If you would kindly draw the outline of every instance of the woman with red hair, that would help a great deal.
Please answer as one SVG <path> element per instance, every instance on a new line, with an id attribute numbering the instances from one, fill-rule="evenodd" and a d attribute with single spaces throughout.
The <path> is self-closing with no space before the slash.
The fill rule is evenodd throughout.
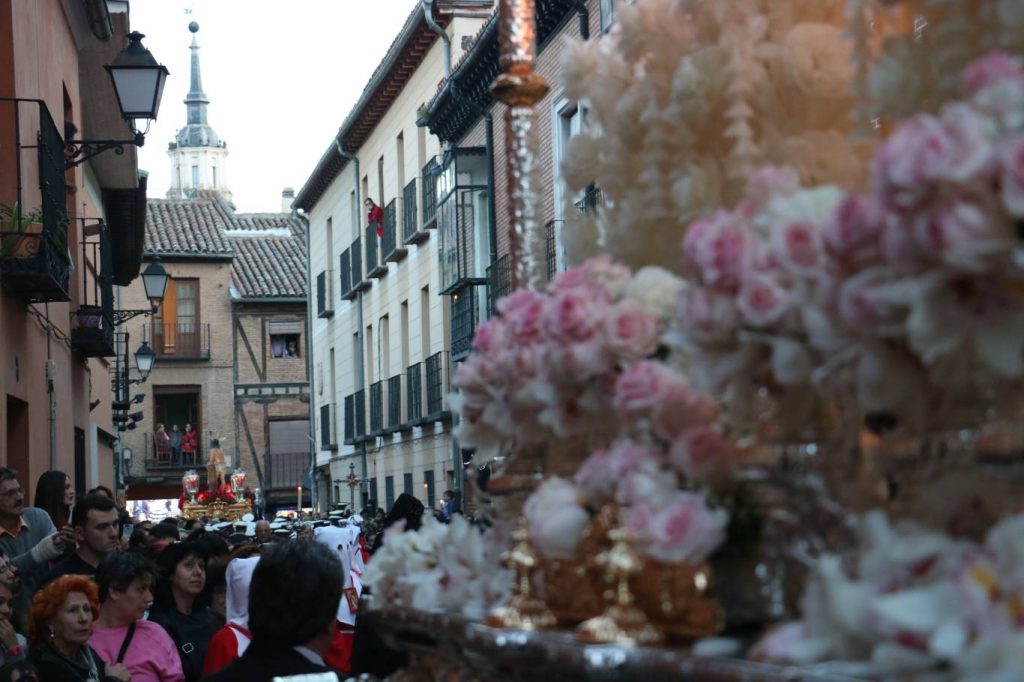
<path id="1" fill-rule="evenodd" d="M 59 578 L 40 590 L 34 597 L 29 622 L 29 659 L 38 670 L 40 679 L 49 682 L 130 682 L 130 674 L 122 663 L 106 665 L 87 643 L 93 632 L 94 619 L 99 610 L 97 587 L 88 578 L 78 575 L 68 575 Z"/>

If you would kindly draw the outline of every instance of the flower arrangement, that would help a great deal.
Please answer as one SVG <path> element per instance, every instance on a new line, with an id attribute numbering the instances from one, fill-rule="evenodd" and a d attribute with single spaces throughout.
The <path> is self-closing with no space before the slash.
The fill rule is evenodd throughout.
<path id="1" fill-rule="evenodd" d="M 587 216 L 566 225 L 563 235 L 570 263 L 604 252 L 632 268 L 655 264 L 672 270 L 678 266 L 668 246 L 676 242 L 693 219 L 740 201 L 748 176 L 761 164 L 793 167 L 806 187 L 826 183 L 858 187 L 863 181 L 872 141 L 847 135 L 861 123 L 849 116 L 854 100 L 849 87 L 855 71 L 851 56 L 854 45 L 847 33 L 846 0 L 747 0 L 731 2 L 696 0 L 650 0 L 622 6 L 610 35 L 601 40 L 572 42 L 561 75 L 567 96 L 587 103 L 588 129 L 570 141 L 562 171 L 570 190 L 577 193 L 595 182 L 610 201 L 596 219 Z"/>
<path id="2" fill-rule="evenodd" d="M 1024 63 L 998 52 L 972 65 L 964 74 L 967 100 L 947 104 L 938 115 L 922 114 L 903 122 L 876 152 L 869 191 L 844 193 L 833 187 L 798 190 L 794 173 L 769 169 L 753 176 L 745 198 L 735 211 L 722 211 L 692 224 L 683 245 L 685 260 L 699 284 L 683 293 L 678 318 L 706 387 L 722 392 L 730 383 L 756 381 L 799 387 L 821 381 L 841 367 L 852 367 L 858 406 L 867 413 L 891 413 L 920 428 L 935 399 L 1024 376 L 1024 300 L 1014 293 L 1024 273 L 1015 258 L 1015 224 L 1024 218 Z M 933 421 L 941 421 L 949 415 L 932 413 Z"/>
<path id="3" fill-rule="evenodd" d="M 225 484 L 216 490 L 212 491 L 207 490 L 200 493 L 195 497 L 199 504 L 206 505 L 216 502 L 222 502 L 228 504 L 234 504 L 238 502 L 238 498 L 230 490 Z"/>
<path id="4" fill-rule="evenodd" d="M 484 533 L 461 515 L 455 515 L 447 525 L 428 515 L 419 530 L 405 532 L 402 523 L 385 530 L 385 542 L 368 564 L 363 583 L 373 589 L 375 597 L 383 603 L 408 606 L 429 611 L 442 610 L 460 613 L 472 619 L 483 619 L 490 609 L 507 598 L 511 587 L 511 573 L 499 566 L 501 546 L 497 532 Z"/>
<path id="5" fill-rule="evenodd" d="M 488 459 L 514 448 L 549 443 L 557 439 L 615 434 L 619 426 L 611 396 L 618 377 L 627 365 L 655 353 L 671 316 L 672 304 L 683 282 L 666 272 L 652 268 L 633 275 L 627 268 L 598 257 L 556 276 L 544 293 L 525 290 L 512 293 L 498 302 L 500 316 L 484 322 L 476 329 L 471 356 L 459 366 L 454 380 L 459 392 L 454 398 L 463 413 L 457 436 L 465 447 L 474 447 Z"/>
<path id="6" fill-rule="evenodd" d="M 840 556 L 830 555 L 816 560 L 803 601 L 804 619 L 779 627 L 757 646 L 756 654 L 767 659 L 791 663 L 806 663 L 828 659 L 871 661 L 868 675 L 893 678 L 943 667 L 955 669 L 955 680 L 1016 680 L 1024 663 L 1024 555 L 1024 515 L 1009 516 L 990 529 L 983 543 L 975 543 L 925 529 L 910 522 L 893 527 L 881 512 L 874 512 L 860 519 L 861 546 L 854 571 L 846 570 Z"/>

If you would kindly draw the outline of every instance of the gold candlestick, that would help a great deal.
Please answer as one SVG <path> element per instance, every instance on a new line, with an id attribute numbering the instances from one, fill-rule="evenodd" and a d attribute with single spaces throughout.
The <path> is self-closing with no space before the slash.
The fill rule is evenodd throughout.
<path id="1" fill-rule="evenodd" d="M 536 256 L 538 229 L 536 199 L 533 177 L 535 170 L 535 156 L 531 147 L 533 106 L 548 92 L 547 83 L 533 70 L 536 47 L 535 16 L 535 0 L 501 0 L 499 7 L 499 62 L 504 71 L 496 80 L 491 89 L 495 97 L 507 105 L 505 118 L 508 208 L 510 220 L 511 289 L 515 290 L 524 286 L 537 289 L 543 281 L 540 271 L 540 260 Z"/>
<path id="2" fill-rule="evenodd" d="M 616 585 L 614 601 L 603 614 L 585 621 L 576 628 L 576 638 L 586 643 L 614 643 L 628 645 L 655 645 L 664 642 L 664 634 L 651 623 L 645 615 L 635 604 L 629 585 L 630 577 L 639 573 L 643 567 L 642 561 L 629 545 L 627 532 L 621 528 L 614 528 L 607 534 L 613 543 L 612 548 L 597 558 Z"/>
<path id="3" fill-rule="evenodd" d="M 514 545 L 512 550 L 505 555 L 506 564 L 515 571 L 516 579 L 513 596 L 506 605 L 493 610 L 487 620 L 488 625 L 504 628 L 511 628 L 531 631 L 555 627 L 556 621 L 555 617 L 541 599 L 532 594 L 531 575 L 538 565 L 539 561 L 528 540 L 528 532 L 523 526 L 513 532 Z"/>

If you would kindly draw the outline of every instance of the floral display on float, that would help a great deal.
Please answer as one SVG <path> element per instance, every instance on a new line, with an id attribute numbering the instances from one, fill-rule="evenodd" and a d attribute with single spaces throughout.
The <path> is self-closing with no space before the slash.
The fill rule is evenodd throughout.
<path id="1" fill-rule="evenodd" d="M 405 606 L 428 611 L 448 611 L 481 621 L 490 609 L 508 597 L 512 581 L 511 573 L 500 567 L 500 555 L 504 548 L 499 533 L 485 533 L 461 515 L 455 515 L 447 525 L 429 516 L 424 517 L 422 527 L 416 531 L 404 532 L 404 521 L 386 530 L 383 545 L 374 554 L 363 577 L 364 586 L 371 587 L 376 600 L 382 603 Z"/>
<path id="2" fill-rule="evenodd" d="M 633 268 L 656 264 L 676 271 L 679 265 L 672 249 L 693 219 L 739 201 L 750 174 L 763 164 L 794 168 L 804 186 L 831 183 L 853 187 L 863 183 L 871 143 L 849 135 L 859 124 L 850 113 L 855 100 L 849 86 L 855 73 L 845 0 L 737 0 L 719 3 L 702 0 L 649 0 L 619 7 L 610 37 L 571 43 L 561 78 L 567 96 L 586 103 L 587 129 L 570 141 L 562 172 L 571 193 L 596 185 L 607 200 L 595 219 L 585 216 L 562 231 L 569 260 L 575 263 L 602 252 Z"/>
<path id="3" fill-rule="evenodd" d="M 828 660 L 870 662 L 856 672 L 874 677 L 906 679 L 909 674 L 931 673 L 914 679 L 998 682 L 1020 679 L 1024 656 L 1024 516 L 1010 516 L 994 526 L 981 544 L 959 539 L 907 522 L 893 526 L 882 512 L 873 512 L 861 519 L 859 551 L 851 571 L 840 556 L 831 555 L 818 558 L 802 601 L 804 620 L 779 626 L 755 648 L 755 656 L 796 665 Z"/>

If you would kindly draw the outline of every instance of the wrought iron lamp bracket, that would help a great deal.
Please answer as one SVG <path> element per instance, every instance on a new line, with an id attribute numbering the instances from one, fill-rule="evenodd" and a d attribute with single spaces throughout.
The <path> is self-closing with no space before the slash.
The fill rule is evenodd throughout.
<path id="1" fill-rule="evenodd" d="M 144 145 L 145 137 L 143 132 L 135 132 L 133 140 L 69 140 L 65 145 L 66 170 L 73 168 L 107 150 L 113 150 L 116 155 L 123 155 L 125 145 L 133 145 L 139 147 Z"/>
<path id="2" fill-rule="evenodd" d="M 152 315 L 155 310 L 149 309 L 138 309 L 134 310 L 114 310 L 114 326 L 120 326 L 135 317 L 142 315 Z"/>

